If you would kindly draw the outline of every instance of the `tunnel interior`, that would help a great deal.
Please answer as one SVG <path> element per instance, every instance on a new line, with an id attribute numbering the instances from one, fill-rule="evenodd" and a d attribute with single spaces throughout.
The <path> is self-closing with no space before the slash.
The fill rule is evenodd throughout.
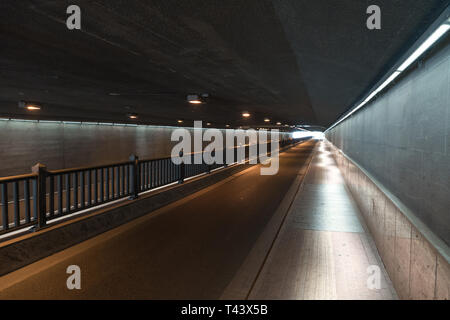
<path id="1" fill-rule="evenodd" d="M 450 299 L 450 11 L 449 0 L 379 1 L 332 0 L 225 0 L 73 1 L 5 0 L 0 3 L 0 261 L 0 298 L 59 299 L 138 299 L 341 300 Z M 67 274 L 63 270 L 69 262 L 89 270 L 86 288 L 60 286 Z M 226 151 L 216 158 L 222 162 L 206 163 L 221 148 L 243 159 L 228 161 Z M 366 278 L 372 271 L 380 275 L 373 289 Z M 108 276 L 118 280 L 110 286 Z M 185 159 L 177 164 L 175 154 Z"/>

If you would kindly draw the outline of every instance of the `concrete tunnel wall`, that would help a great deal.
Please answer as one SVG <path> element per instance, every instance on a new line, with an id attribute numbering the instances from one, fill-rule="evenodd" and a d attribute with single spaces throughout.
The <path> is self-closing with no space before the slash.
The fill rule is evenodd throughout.
<path id="1" fill-rule="evenodd" d="M 373 237 L 382 260 L 398 294 L 403 299 L 450 299 L 450 102 L 450 45 L 448 42 L 420 66 L 407 74 L 373 102 L 326 133 L 329 146 Z"/>
<path id="2" fill-rule="evenodd" d="M 130 155 L 136 153 L 141 159 L 158 158 L 170 156 L 172 148 L 177 142 L 171 142 L 171 135 L 175 127 L 140 126 L 119 126 L 65 123 L 45 122 L 31 122 L 25 121 L 8 120 L 0 122 L 0 177 L 22 174 L 31 172 L 31 167 L 39 162 L 45 164 L 49 170 L 106 164 L 116 162 L 127 161 Z M 280 139 L 287 139 L 289 135 L 280 133 Z"/>
<path id="3" fill-rule="evenodd" d="M 380 181 L 383 185 L 402 201 L 421 220 L 450 246 L 450 98 L 450 43 L 444 47 L 426 61 L 418 68 L 406 75 L 372 103 L 325 134 L 327 139 Z"/>

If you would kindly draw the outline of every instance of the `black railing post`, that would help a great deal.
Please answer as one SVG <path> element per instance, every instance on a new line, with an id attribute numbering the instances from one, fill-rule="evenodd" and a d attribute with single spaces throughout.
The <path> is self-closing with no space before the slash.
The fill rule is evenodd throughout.
<path id="1" fill-rule="evenodd" d="M 46 225 L 46 179 L 48 174 L 46 166 L 39 163 L 32 167 L 32 172 L 37 175 L 36 186 L 36 191 L 34 195 L 36 203 L 35 207 L 37 210 L 36 214 L 37 220 L 37 230 L 44 228 Z"/>
<path id="2" fill-rule="evenodd" d="M 139 186 L 139 163 L 138 156 L 137 156 L 133 154 L 129 157 L 129 159 L 132 163 L 130 167 L 131 172 L 130 173 L 130 187 L 131 187 L 130 191 L 130 195 L 129 199 L 131 200 L 136 199 L 138 198 Z"/>
<path id="3" fill-rule="evenodd" d="M 226 154 L 228 149 L 227 147 L 226 147 L 222 149 L 223 155 L 223 166 L 226 168 L 228 166 Z"/>
<path id="4" fill-rule="evenodd" d="M 210 174 L 211 172 L 211 170 L 212 164 L 207 164 L 207 174 Z M 215 159 L 215 150 L 211 151 L 210 154 L 211 158 L 214 157 Z"/>
<path id="5" fill-rule="evenodd" d="M 180 177 L 178 183 L 180 184 L 184 182 L 185 176 L 185 165 L 184 158 L 183 158 L 184 154 L 183 151 L 180 151 L 179 153 L 179 157 L 182 158 L 181 161 L 183 161 L 179 164 L 180 172 Z"/>

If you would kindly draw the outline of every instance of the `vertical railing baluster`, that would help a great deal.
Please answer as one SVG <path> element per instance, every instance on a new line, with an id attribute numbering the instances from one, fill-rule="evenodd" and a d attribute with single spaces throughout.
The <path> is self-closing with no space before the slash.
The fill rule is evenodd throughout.
<path id="1" fill-rule="evenodd" d="M 121 166 L 121 195 L 124 196 L 125 196 L 125 181 L 126 177 L 125 166 L 123 166 L 125 165 Z"/>
<path id="2" fill-rule="evenodd" d="M 79 173 L 75 172 L 73 174 L 73 191 L 74 207 L 75 212 L 78 208 L 78 174 Z"/>
<path id="3" fill-rule="evenodd" d="M 102 167 L 100 170 L 100 203 L 103 203 L 104 201 L 104 170 Z"/>
<path id="4" fill-rule="evenodd" d="M 94 179 L 94 205 L 98 204 L 98 175 L 98 171 L 96 168 L 94 171 L 93 169 Z"/>
<path id="5" fill-rule="evenodd" d="M 115 188 L 116 190 L 116 179 L 115 181 L 116 173 L 116 169 L 115 167 L 111 167 L 111 199 L 115 199 L 116 197 Z"/>
<path id="6" fill-rule="evenodd" d="M 142 179 L 141 183 L 143 187 L 143 191 L 146 191 L 148 188 L 148 183 L 147 185 L 148 177 L 148 162 L 145 162 L 141 165 L 143 165 L 144 174 L 143 177 L 143 181 Z"/>
<path id="7" fill-rule="evenodd" d="M 166 171 L 165 169 L 166 173 L 166 184 L 170 183 L 170 166 L 169 159 L 166 159 Z"/>
<path id="8" fill-rule="evenodd" d="M 13 198 L 14 218 L 14 225 L 15 227 L 19 227 L 20 223 L 20 216 L 19 197 L 19 186 L 17 181 L 14 181 L 13 184 Z"/>
<path id="9" fill-rule="evenodd" d="M 36 221 L 38 220 L 38 182 L 36 177 L 32 182 L 33 198 L 33 220 Z"/>
<path id="10" fill-rule="evenodd" d="M 166 172 L 165 168 L 166 166 L 166 162 L 164 158 L 161 162 L 162 167 L 161 172 L 162 176 L 162 180 L 161 185 L 165 185 L 166 176 Z"/>
<path id="11" fill-rule="evenodd" d="M 85 171 L 80 171 L 80 208 L 83 209 L 85 208 Z"/>
<path id="12" fill-rule="evenodd" d="M 108 166 L 106 169 L 105 167 L 105 190 L 106 200 L 104 201 L 109 201 L 110 197 L 109 190 L 110 192 L 109 170 Z"/>
<path id="13" fill-rule="evenodd" d="M 162 184 L 162 165 L 161 160 L 158 160 L 158 167 L 157 171 L 158 177 L 158 186 L 159 188 Z"/>
<path id="14" fill-rule="evenodd" d="M 117 198 L 121 197 L 120 196 L 120 167 L 115 167 L 116 173 L 116 180 Z"/>
<path id="15" fill-rule="evenodd" d="M 86 178 L 87 178 L 86 182 L 87 186 L 87 205 L 90 206 L 92 205 L 92 185 L 91 180 L 92 172 L 93 171 L 89 170 L 85 173 L 87 174 Z"/>
<path id="16" fill-rule="evenodd" d="M 150 174 L 151 176 L 150 169 L 150 164 L 151 162 L 150 161 L 146 163 L 147 169 L 147 173 L 146 188 L 147 190 L 151 188 L 150 183 Z"/>
<path id="17" fill-rule="evenodd" d="M 49 213 L 50 217 L 53 217 L 54 215 L 54 177 L 52 174 L 49 178 Z"/>
<path id="18" fill-rule="evenodd" d="M 153 166 L 154 161 L 150 161 L 149 165 L 150 167 L 150 173 L 149 180 L 150 188 L 151 190 L 154 186 L 154 174 L 153 172 L 154 168 L 154 164 Z"/>
<path id="19" fill-rule="evenodd" d="M 1 186 L 1 194 L 2 214 L 2 220 L 3 230 L 7 230 L 9 229 L 9 225 L 8 206 L 8 187 L 7 183 L 2 183 Z"/>
<path id="20" fill-rule="evenodd" d="M 57 183 L 58 201 L 58 214 L 61 215 L 63 214 L 63 184 L 62 180 L 63 178 L 62 174 L 58 174 L 57 177 Z"/>
<path id="21" fill-rule="evenodd" d="M 70 174 L 65 174 L 65 181 L 66 203 L 66 214 L 69 214 L 71 210 L 71 197 L 70 180 Z"/>
<path id="22" fill-rule="evenodd" d="M 30 212 L 30 196 L 29 183 L 29 179 L 25 179 L 24 182 L 24 201 L 25 219 L 25 223 L 30 223 L 31 219 Z"/>
<path id="23" fill-rule="evenodd" d="M 140 169 L 139 174 L 140 172 L 139 189 L 140 191 L 144 191 L 145 189 L 145 180 L 146 182 L 145 176 L 146 172 L 145 171 L 145 162 L 141 162 L 143 163 L 139 163 L 139 167 Z"/>
<path id="24" fill-rule="evenodd" d="M 166 184 L 170 183 L 170 169 L 171 171 L 170 163 L 169 159 L 166 159 Z"/>
<path id="25" fill-rule="evenodd" d="M 156 160 L 155 163 L 155 187 L 159 187 L 160 186 L 159 179 L 159 160 Z"/>

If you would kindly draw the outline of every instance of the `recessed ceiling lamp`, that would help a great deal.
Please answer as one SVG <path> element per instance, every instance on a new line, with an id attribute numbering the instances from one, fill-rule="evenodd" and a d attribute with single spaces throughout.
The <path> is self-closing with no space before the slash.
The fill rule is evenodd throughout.
<path id="1" fill-rule="evenodd" d="M 246 118 L 250 117 L 250 113 L 245 111 L 245 112 L 242 113 L 242 116 Z"/>
<path id="2" fill-rule="evenodd" d="M 35 103 L 28 102 L 24 101 L 19 101 L 18 106 L 20 107 L 18 108 L 23 108 L 32 111 L 41 110 L 41 106 Z"/>
<path id="3" fill-rule="evenodd" d="M 177 120 L 177 122 L 181 124 L 182 122 L 183 124 L 183 120 Z"/>
<path id="4" fill-rule="evenodd" d="M 206 102 L 205 99 L 209 97 L 209 94 L 205 93 L 204 93 L 200 95 L 196 94 L 193 94 L 187 95 L 187 101 L 191 104 L 202 104 Z"/>
<path id="5" fill-rule="evenodd" d="M 279 125 L 283 124 L 280 122 L 275 123 L 278 125 Z"/>
<path id="6" fill-rule="evenodd" d="M 208 126 L 210 126 L 212 124 L 208 122 L 207 125 Z"/>
<path id="7" fill-rule="evenodd" d="M 226 124 L 227 129 L 229 127 L 231 126 L 228 124 Z"/>
<path id="8" fill-rule="evenodd" d="M 266 118 L 265 117 L 264 122 L 268 122 L 266 123 L 270 122 L 270 119 Z"/>
<path id="9" fill-rule="evenodd" d="M 128 118 L 133 119 L 137 119 L 138 117 L 139 116 L 135 113 L 129 113 L 127 114 Z"/>

